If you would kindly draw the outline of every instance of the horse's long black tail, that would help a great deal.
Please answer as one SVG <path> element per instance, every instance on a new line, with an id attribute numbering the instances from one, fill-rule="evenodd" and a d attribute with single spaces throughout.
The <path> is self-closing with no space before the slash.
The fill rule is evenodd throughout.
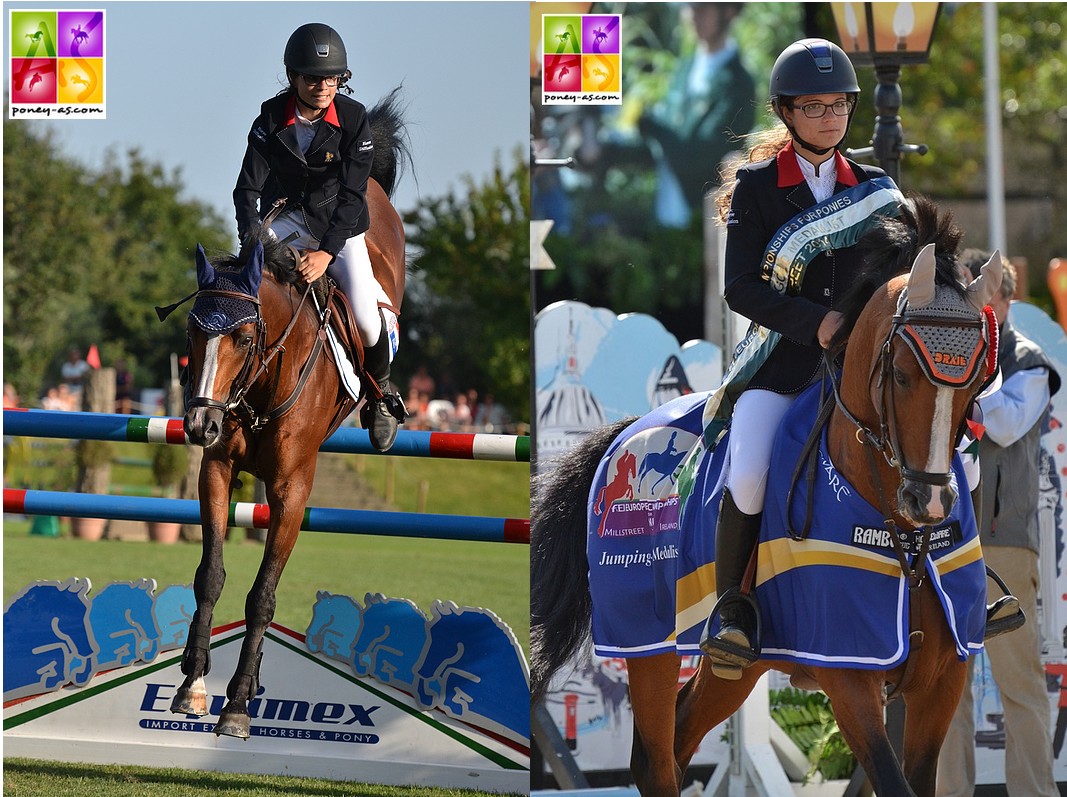
<path id="1" fill-rule="evenodd" d="M 542 698 L 552 677 L 579 649 L 589 634 L 592 608 L 588 582 L 588 568 L 585 555 L 587 506 L 591 487 L 598 465 L 613 440 L 637 418 L 628 418 L 595 431 L 564 455 L 550 471 L 533 478 L 531 497 L 531 701 L 536 702 Z"/>
<path id="2" fill-rule="evenodd" d="M 374 157 L 370 176 L 384 189 L 387 195 L 391 198 L 399 178 L 407 168 L 414 169 L 404 115 L 406 109 L 402 104 L 401 98 L 402 86 L 398 86 L 368 111 L 368 118 L 374 149 Z"/>

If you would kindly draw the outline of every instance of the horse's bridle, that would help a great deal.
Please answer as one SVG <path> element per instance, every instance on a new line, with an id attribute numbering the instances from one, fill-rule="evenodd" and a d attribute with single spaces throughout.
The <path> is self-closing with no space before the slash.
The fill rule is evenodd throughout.
<path id="1" fill-rule="evenodd" d="M 248 416 L 252 431 L 258 431 L 270 421 L 282 416 L 294 406 L 322 350 L 324 334 L 317 334 L 310 354 L 300 371 L 296 385 L 291 395 L 265 415 L 259 415 L 243 400 L 250 389 L 268 369 L 275 356 L 284 355 L 286 341 L 300 317 L 302 309 L 312 289 L 312 284 L 307 284 L 289 322 L 275 343 L 268 347 L 266 341 L 266 325 L 261 312 L 261 303 L 258 296 L 238 291 L 203 289 L 195 293 L 192 297 L 224 297 L 252 303 L 256 313 L 253 339 L 240 370 L 231 383 L 229 395 L 224 402 L 205 396 L 192 397 L 188 402 L 188 408 L 200 407 L 220 410 L 225 415 L 238 409 Z M 274 383 L 271 388 L 272 402 L 274 394 L 277 390 L 281 369 L 276 370 Z M 327 308 L 322 323 L 323 328 L 328 322 L 330 312 Z"/>
<path id="2" fill-rule="evenodd" d="M 952 319 L 906 309 L 906 289 L 902 295 L 886 337 L 881 346 L 877 360 L 872 364 L 868 379 L 868 390 L 876 377 L 880 386 L 879 433 L 875 432 L 852 413 L 841 398 L 839 379 L 834 368 L 828 368 L 836 404 L 846 419 L 855 427 L 857 440 L 868 450 L 881 453 L 890 467 L 897 471 L 901 479 L 937 486 L 947 486 L 951 480 L 951 472 L 929 472 L 908 467 L 904 460 L 897 431 L 892 373 L 892 360 L 893 344 L 907 325 L 927 327 L 944 327 L 982 330 L 987 323 L 981 314 L 977 319 Z M 979 334 L 979 356 L 984 357 L 984 350 L 989 344 L 985 336 Z M 967 383 L 958 387 L 973 383 L 978 375 L 977 371 Z M 928 374 L 930 381 L 936 383 Z"/>

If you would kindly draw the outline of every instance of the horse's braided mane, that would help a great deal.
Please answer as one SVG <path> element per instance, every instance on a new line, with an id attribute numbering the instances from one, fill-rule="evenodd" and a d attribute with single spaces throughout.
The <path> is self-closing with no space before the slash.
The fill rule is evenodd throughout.
<path id="1" fill-rule="evenodd" d="M 838 350 L 844 343 L 867 303 L 877 290 L 892 278 L 909 272 L 919 251 L 929 243 L 935 244 L 936 271 L 935 284 L 950 286 L 962 292 L 957 271 L 958 249 L 964 233 L 955 223 L 950 211 L 941 211 L 933 201 L 923 195 L 912 195 L 902 208 L 899 218 L 888 218 L 865 234 L 856 245 L 861 257 L 863 265 L 837 309 L 844 315 L 844 324 L 831 345 L 831 350 Z"/>

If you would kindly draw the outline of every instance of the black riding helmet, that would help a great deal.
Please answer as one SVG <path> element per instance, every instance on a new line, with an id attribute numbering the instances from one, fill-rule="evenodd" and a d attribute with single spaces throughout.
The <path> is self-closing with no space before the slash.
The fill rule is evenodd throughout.
<path id="1" fill-rule="evenodd" d="M 283 62 L 289 72 L 321 77 L 337 75 L 344 76 L 348 75 L 347 56 L 345 46 L 338 33 L 331 27 L 321 23 L 309 23 L 297 28 L 290 37 L 285 48 Z"/>
<path id="2" fill-rule="evenodd" d="M 825 39 L 810 38 L 797 41 L 790 45 L 780 54 L 772 68 L 769 85 L 769 93 L 774 111 L 785 124 L 782 106 L 789 106 L 789 99 L 804 95 L 845 93 L 852 100 L 853 106 L 849 114 L 848 121 L 850 126 L 855 108 L 855 101 L 860 91 L 855 70 L 848 57 L 840 47 Z M 816 148 L 799 138 L 794 130 L 786 123 L 791 134 L 805 147 L 820 155 L 831 150 Z"/>

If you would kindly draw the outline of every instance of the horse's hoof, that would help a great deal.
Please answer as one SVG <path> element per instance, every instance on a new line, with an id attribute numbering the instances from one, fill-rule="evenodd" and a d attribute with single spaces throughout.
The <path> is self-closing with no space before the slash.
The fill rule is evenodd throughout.
<path id="1" fill-rule="evenodd" d="M 201 717 L 208 714 L 207 690 L 196 690 L 189 688 L 187 689 L 179 689 L 174 698 L 170 709 L 172 713 Z"/>
<path id="2" fill-rule="evenodd" d="M 248 714 L 241 714 L 224 711 L 220 714 L 220 718 L 213 731 L 216 736 L 225 735 L 243 739 L 248 739 L 250 735 L 250 720 Z"/>

